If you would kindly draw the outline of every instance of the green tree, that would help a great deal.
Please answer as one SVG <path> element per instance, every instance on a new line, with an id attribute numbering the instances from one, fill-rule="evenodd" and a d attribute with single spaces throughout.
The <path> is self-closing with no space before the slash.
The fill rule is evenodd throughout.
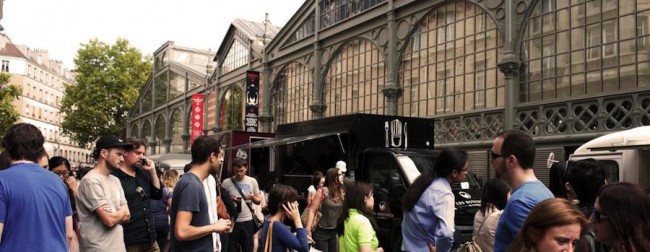
<path id="1" fill-rule="evenodd" d="M 93 39 L 79 49 L 74 60 L 76 67 L 76 85 L 67 85 L 62 101 L 61 110 L 65 115 L 62 125 L 63 133 L 69 135 L 71 139 L 83 146 L 93 142 L 101 136 L 109 134 L 120 136 L 126 136 L 126 122 L 127 112 L 134 104 L 139 94 L 141 87 L 145 84 L 152 69 L 151 58 L 144 58 L 142 54 L 138 49 L 131 47 L 126 39 L 118 39 L 115 44 L 111 45 Z"/>
<path id="2" fill-rule="evenodd" d="M 18 120 L 19 116 L 12 103 L 16 99 L 21 95 L 22 91 L 20 87 L 9 84 L 10 75 L 6 73 L 0 73 L 0 134 L 2 134 Z"/>

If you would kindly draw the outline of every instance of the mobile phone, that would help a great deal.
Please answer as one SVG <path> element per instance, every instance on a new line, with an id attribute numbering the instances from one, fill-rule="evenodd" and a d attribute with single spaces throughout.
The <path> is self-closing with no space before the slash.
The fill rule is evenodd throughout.
<path id="1" fill-rule="evenodd" d="M 144 166 L 148 164 L 147 159 L 144 159 L 144 157 L 141 161 L 141 165 Z"/>

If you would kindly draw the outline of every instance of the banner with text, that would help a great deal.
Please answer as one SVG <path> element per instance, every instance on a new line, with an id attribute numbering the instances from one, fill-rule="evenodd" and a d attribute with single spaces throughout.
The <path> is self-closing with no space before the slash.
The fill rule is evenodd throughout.
<path id="1" fill-rule="evenodd" d="M 203 135 L 203 131 L 204 123 L 203 119 L 204 113 L 204 94 L 193 94 L 191 100 L 191 127 L 190 146 L 195 139 Z"/>
<path id="2" fill-rule="evenodd" d="M 258 132 L 258 116 L 259 106 L 258 108 L 259 100 L 259 81 L 260 73 L 256 71 L 247 71 L 246 76 L 246 102 L 245 127 L 245 131 L 250 132 Z"/>

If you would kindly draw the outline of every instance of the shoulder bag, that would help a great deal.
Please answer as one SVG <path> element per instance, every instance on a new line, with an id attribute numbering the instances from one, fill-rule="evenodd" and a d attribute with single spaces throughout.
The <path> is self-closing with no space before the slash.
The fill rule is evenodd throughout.
<path id="1" fill-rule="evenodd" d="M 493 214 L 497 212 L 498 211 L 493 211 L 492 213 L 485 217 L 476 233 L 472 235 L 472 240 L 464 243 L 460 245 L 456 251 L 457 252 L 482 252 L 481 248 L 476 244 L 475 240 L 477 235 L 479 234 L 487 219 Z"/>
<path id="2" fill-rule="evenodd" d="M 315 231 L 322 216 L 322 214 L 320 211 L 320 206 L 322 206 L 323 201 L 325 197 L 325 191 L 321 189 L 322 190 L 322 194 L 320 198 L 320 203 L 319 208 L 314 216 L 314 218 L 312 222 L 311 231 L 311 233 Z M 309 205 L 307 208 L 303 210 L 303 212 L 301 216 L 301 220 L 304 226 L 306 227 L 307 223 L 307 219 L 309 214 Z"/>
<path id="3" fill-rule="evenodd" d="M 245 200 L 245 198 L 246 198 L 241 189 L 235 180 L 236 179 L 230 178 L 232 184 L 235 186 L 242 198 L 242 201 L 244 201 L 250 211 L 254 221 L 254 232 L 252 233 L 256 233 L 262 228 L 263 224 L 261 220 L 259 220 L 254 211 L 250 203 Z"/>

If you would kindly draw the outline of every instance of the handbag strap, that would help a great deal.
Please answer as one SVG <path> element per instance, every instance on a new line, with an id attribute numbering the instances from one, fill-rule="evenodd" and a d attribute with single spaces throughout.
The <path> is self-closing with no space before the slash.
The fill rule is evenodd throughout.
<path id="1" fill-rule="evenodd" d="M 474 239 L 482 229 L 482 228 L 489 217 L 493 215 L 495 213 L 499 211 L 494 210 L 494 211 L 484 218 L 479 228 L 476 233 L 477 234 L 473 234 L 472 239 L 473 241 Z"/>
<path id="2" fill-rule="evenodd" d="M 273 233 L 273 221 L 269 221 L 270 223 L 268 227 L 267 234 L 265 242 L 264 252 L 271 252 L 272 250 L 272 239 Z"/>
<path id="3" fill-rule="evenodd" d="M 235 186 L 242 198 L 242 199 L 245 203 L 249 209 L 251 213 L 254 217 L 254 210 L 253 210 L 251 205 L 247 200 L 246 202 L 245 197 L 243 193 L 243 192 L 233 177 L 230 178 L 232 184 Z"/>

